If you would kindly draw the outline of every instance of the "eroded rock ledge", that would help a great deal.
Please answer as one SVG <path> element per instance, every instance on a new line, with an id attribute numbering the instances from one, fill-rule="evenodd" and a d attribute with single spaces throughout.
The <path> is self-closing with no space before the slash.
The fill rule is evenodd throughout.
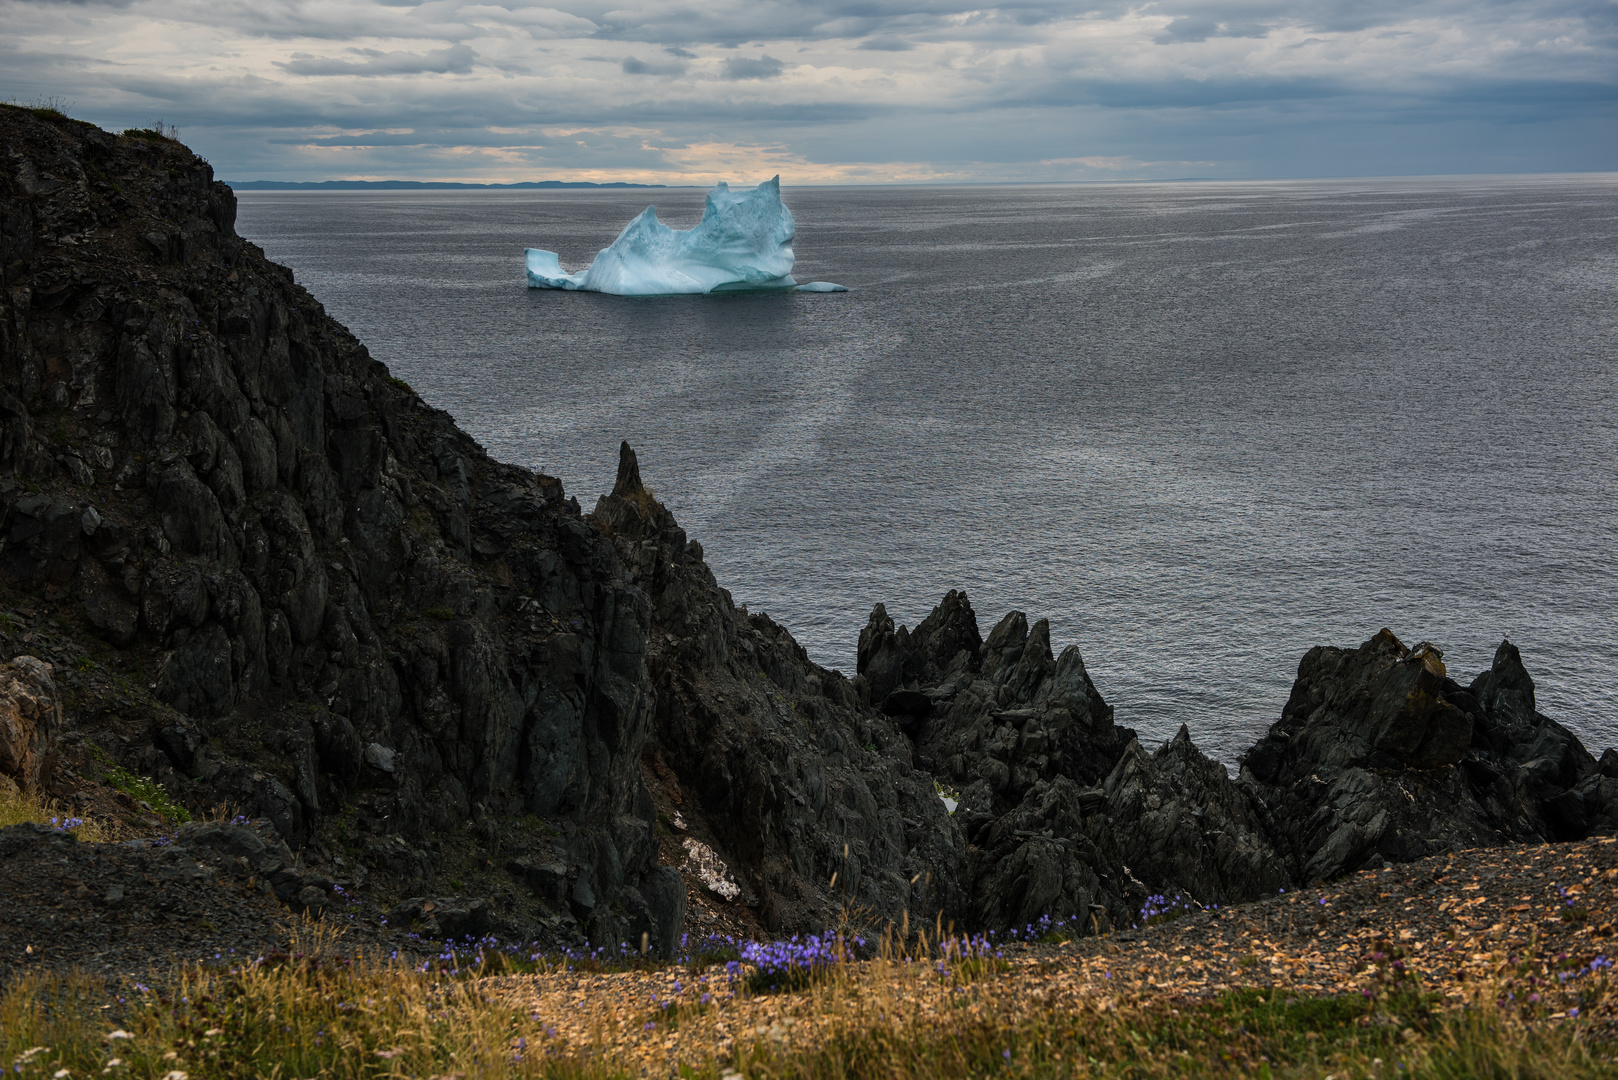
<path id="1" fill-rule="evenodd" d="M 626 444 L 615 489 L 586 514 L 556 479 L 499 462 L 400 382 L 279 267 L 234 233 L 235 198 L 189 150 L 152 132 L 115 136 L 70 119 L 0 108 L 6 162 L 0 176 L 0 466 L 0 768 L 17 787 L 86 807 L 118 769 L 154 780 L 174 803 L 268 821 L 303 867 L 293 903 L 318 909 L 338 884 L 423 918 L 425 902 L 516 933 L 671 945 L 682 931 L 790 932 L 821 927 L 842 914 L 995 928 L 1072 915 L 1096 928 L 1131 919 L 1147 892 L 1182 891 L 1205 903 L 1237 901 L 1351 870 L 1479 844 L 1576 838 L 1618 826 L 1618 754 L 1595 761 L 1564 728 L 1535 711 L 1532 682 L 1509 642 L 1489 670 L 1462 688 L 1430 644 L 1408 649 L 1386 630 L 1358 649 L 1311 649 L 1283 715 L 1231 776 L 1181 735 L 1150 753 L 1113 716 L 1072 645 L 1055 654 L 1046 623 L 1013 611 L 983 636 L 966 595 L 952 592 L 915 630 L 895 626 L 879 605 L 861 635 L 855 677 L 816 667 L 781 626 L 735 606 L 669 512 L 649 494 Z M 120 829 L 157 831 L 163 824 L 125 795 Z M 726 866 L 695 865 L 684 840 L 705 844 Z M 725 880 L 730 900 L 700 883 Z"/>

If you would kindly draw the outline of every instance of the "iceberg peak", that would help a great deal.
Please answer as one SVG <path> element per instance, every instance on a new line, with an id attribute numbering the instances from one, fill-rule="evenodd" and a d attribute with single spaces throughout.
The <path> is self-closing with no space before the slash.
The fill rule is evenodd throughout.
<path id="1" fill-rule="evenodd" d="M 841 286 L 819 281 L 800 287 L 793 277 L 795 222 L 781 200 L 778 175 L 754 188 L 737 191 L 721 181 L 707 195 L 701 221 L 690 230 L 675 230 L 662 223 L 651 205 L 626 225 L 611 245 L 601 250 L 588 268 L 572 275 L 562 270 L 558 254 L 542 249 L 526 249 L 526 274 L 529 287 L 599 292 L 635 296 L 709 293 L 723 291 L 798 289 L 816 292 L 847 291 Z"/>

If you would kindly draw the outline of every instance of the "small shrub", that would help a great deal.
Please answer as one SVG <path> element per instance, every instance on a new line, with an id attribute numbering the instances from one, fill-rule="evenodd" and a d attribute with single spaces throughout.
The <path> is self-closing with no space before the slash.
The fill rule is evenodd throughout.
<path id="1" fill-rule="evenodd" d="M 180 131 L 176 126 L 167 124 L 161 120 L 156 120 L 149 128 L 133 128 L 127 129 L 122 133 L 126 136 L 148 142 L 160 144 L 175 144 L 179 142 Z"/>
<path id="2" fill-rule="evenodd" d="M 445 607 L 432 607 L 425 610 L 423 614 L 430 618 L 441 621 L 452 621 L 456 617 L 455 613 L 452 609 Z"/>
<path id="3" fill-rule="evenodd" d="M 120 766 L 115 766 L 103 775 L 103 782 L 136 800 L 147 805 L 167 823 L 175 824 L 189 822 L 192 816 L 184 806 L 174 802 L 164 788 L 152 778 L 138 776 Z"/>
<path id="4" fill-rule="evenodd" d="M 90 744 L 91 755 L 101 774 L 100 781 L 140 803 L 144 803 L 167 824 L 177 824 L 189 822 L 192 816 L 184 806 L 173 801 L 166 789 L 153 778 L 138 776 L 115 762 L 100 747 Z"/>

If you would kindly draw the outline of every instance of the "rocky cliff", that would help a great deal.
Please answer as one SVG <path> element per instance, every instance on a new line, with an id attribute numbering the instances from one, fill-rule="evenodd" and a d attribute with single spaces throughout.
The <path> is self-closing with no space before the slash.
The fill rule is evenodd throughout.
<path id="1" fill-rule="evenodd" d="M 115 135 L 44 111 L 0 108 L 0 272 L 0 637 L 8 689 L 0 693 L 0 769 L 18 785 L 82 804 L 120 783 L 129 827 L 158 828 L 163 809 L 128 793 L 151 790 L 178 808 L 267 819 L 311 869 L 295 880 L 303 906 L 320 906 L 308 882 L 354 885 L 386 902 L 449 892 L 493 908 L 509 931 L 672 945 L 692 915 L 746 932 L 811 930 L 847 915 L 996 927 L 1069 917 L 1092 929 L 1132 918 L 1148 892 L 1179 891 L 1206 903 L 1236 901 L 1369 864 L 1480 843 L 1571 838 L 1618 825 L 1618 754 L 1596 763 L 1567 731 L 1534 711 L 1532 683 L 1509 644 L 1467 689 L 1449 679 L 1437 648 L 1407 649 L 1386 631 L 1358 650 L 1314 649 L 1304 658 L 1288 709 L 1232 777 L 1181 735 L 1150 754 L 1113 716 L 1073 646 L 1054 655 L 1047 624 L 1013 611 L 983 636 L 967 597 L 953 592 L 913 632 L 874 610 L 852 679 L 812 664 L 784 628 L 735 606 L 622 447 L 617 485 L 586 514 L 555 479 L 499 462 L 395 378 L 282 269 L 233 232 L 235 198 L 189 150 L 153 131 Z M 686 851 L 703 843 L 729 867 L 735 899 L 708 890 Z"/>
<path id="2" fill-rule="evenodd" d="M 264 816 L 311 857 L 366 868 L 400 891 L 425 888 L 451 862 L 457 877 L 477 867 L 460 838 L 471 835 L 487 858 L 526 844 L 564 868 L 557 911 L 605 938 L 638 931 L 666 940 L 680 926 L 683 890 L 670 871 L 658 872 L 640 760 L 655 705 L 646 660 L 650 608 L 609 541 L 550 478 L 498 462 L 395 378 L 281 269 L 233 233 L 235 198 L 190 151 L 152 131 L 116 137 L 87 125 L 8 108 L 0 116 L 7 163 L 0 189 L 0 260 L 6 284 L 0 323 L 0 462 L 9 653 L 37 652 L 48 637 L 75 733 L 133 773 L 157 778 L 181 803 Z"/>

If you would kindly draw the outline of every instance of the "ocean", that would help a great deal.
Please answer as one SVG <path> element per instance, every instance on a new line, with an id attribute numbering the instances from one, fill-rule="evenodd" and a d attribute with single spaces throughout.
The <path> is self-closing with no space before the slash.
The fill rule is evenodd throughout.
<path id="1" fill-rule="evenodd" d="M 1410 645 L 1429 639 L 1465 685 L 1507 637 L 1521 648 L 1544 712 L 1575 730 L 1594 752 L 1618 743 L 1618 401 L 1618 175 L 1223 183 L 783 189 L 798 222 L 796 277 L 842 282 L 851 292 L 636 299 L 526 289 L 522 248 L 548 247 L 576 270 L 649 202 L 676 228 L 698 220 L 703 191 L 242 192 L 238 225 L 425 398 L 448 411 L 496 457 L 557 475 L 588 510 L 612 482 L 621 438 L 637 448 L 643 479 L 672 510 L 735 599 L 787 626 L 815 661 L 853 675 L 857 635 L 876 602 L 913 627 L 950 588 L 967 590 L 984 634 L 1011 608 L 1049 619 L 1054 649 L 1077 645 L 1100 692 L 1149 749 L 1187 723 L 1198 746 L 1229 765 L 1280 714 L 1301 657 L 1314 644 L 1356 646 L 1386 625 Z"/>

